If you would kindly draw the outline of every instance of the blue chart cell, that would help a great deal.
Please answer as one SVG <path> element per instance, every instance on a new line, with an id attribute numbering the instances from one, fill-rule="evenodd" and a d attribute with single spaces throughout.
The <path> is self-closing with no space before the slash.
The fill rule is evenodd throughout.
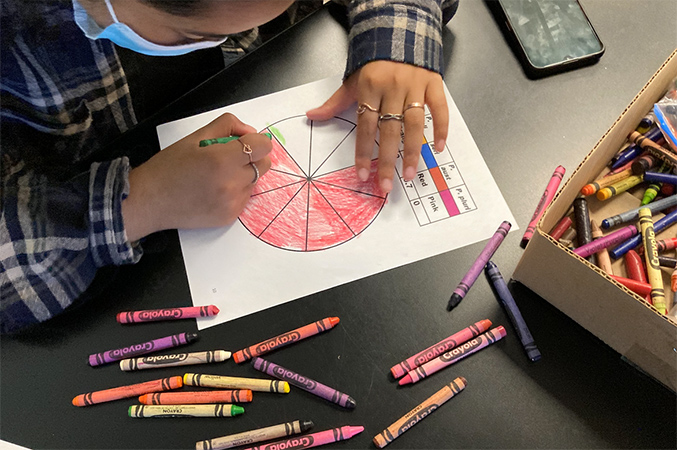
<path id="1" fill-rule="evenodd" d="M 477 209 L 476 205 L 448 146 L 441 152 L 437 153 L 432 142 L 432 118 L 427 112 L 424 130 L 424 137 L 416 175 L 413 180 L 405 181 L 402 176 L 403 142 L 400 142 L 400 154 L 398 160 L 397 171 L 406 194 L 418 223 L 422 226 L 459 215 Z"/>

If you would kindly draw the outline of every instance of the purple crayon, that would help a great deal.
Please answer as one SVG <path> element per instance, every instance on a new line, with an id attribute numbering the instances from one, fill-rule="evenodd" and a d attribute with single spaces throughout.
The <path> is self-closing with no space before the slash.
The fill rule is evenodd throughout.
<path id="1" fill-rule="evenodd" d="M 352 409 L 356 407 L 356 401 L 349 396 L 323 384 L 278 365 L 258 357 L 252 358 L 252 364 L 255 369 L 284 381 L 299 388 L 346 408 Z"/>
<path id="2" fill-rule="evenodd" d="M 198 336 L 196 333 L 190 333 L 186 332 L 157 339 L 142 343 L 90 355 L 88 360 L 89 366 L 96 366 L 157 351 L 178 346 L 187 344 L 196 340 Z"/>
<path id="3" fill-rule="evenodd" d="M 592 241 L 577 248 L 573 252 L 583 258 L 586 258 L 592 254 L 596 253 L 601 250 L 620 243 L 638 234 L 637 226 L 633 225 L 629 225 L 607 235 Z"/>
<path id="4" fill-rule="evenodd" d="M 491 258 L 510 230 L 512 224 L 507 221 L 503 221 L 497 230 L 486 245 L 478 257 L 452 294 L 447 305 L 447 310 L 450 311 L 460 303 L 476 280 L 486 264 Z"/>

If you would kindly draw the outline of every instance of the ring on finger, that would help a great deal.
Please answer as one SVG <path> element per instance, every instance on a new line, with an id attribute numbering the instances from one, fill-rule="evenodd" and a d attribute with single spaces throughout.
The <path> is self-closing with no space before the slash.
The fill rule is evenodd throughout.
<path id="1" fill-rule="evenodd" d="M 424 104 L 417 102 L 412 102 L 405 106 L 403 113 L 410 109 L 415 108 L 419 108 L 424 109 Z"/>
<path id="2" fill-rule="evenodd" d="M 373 107 L 367 103 L 361 102 L 363 103 L 359 103 L 356 113 L 358 115 L 364 114 L 363 113 L 368 110 L 374 112 L 379 113 L 378 109 Z"/>
<path id="3" fill-rule="evenodd" d="M 258 168 L 257 167 L 254 162 L 251 162 L 249 163 L 254 170 L 255 173 L 254 178 L 252 182 L 252 184 L 256 184 L 258 181 L 260 177 L 260 173 Z"/>
<path id="4" fill-rule="evenodd" d="M 251 164 L 253 160 L 252 157 L 252 153 L 253 151 L 250 145 L 247 144 L 240 140 L 241 144 L 242 142 L 243 147 L 242 152 L 249 156 L 249 163 Z"/>
<path id="5" fill-rule="evenodd" d="M 397 114 L 387 113 L 379 116 L 379 123 L 380 121 L 389 120 L 394 120 L 403 121 L 404 119 L 404 115 L 402 114 Z"/>

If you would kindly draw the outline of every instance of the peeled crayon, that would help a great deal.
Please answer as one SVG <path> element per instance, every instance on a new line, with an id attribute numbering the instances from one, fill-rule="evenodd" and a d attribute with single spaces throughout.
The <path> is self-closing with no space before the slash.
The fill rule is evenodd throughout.
<path id="1" fill-rule="evenodd" d="M 488 330 L 491 326 L 492 322 L 486 318 L 471 325 L 443 340 L 423 350 L 392 367 L 390 370 L 395 379 L 403 376 L 411 370 L 431 360 Z"/>
<path id="2" fill-rule="evenodd" d="M 511 225 L 509 221 L 503 221 L 471 267 L 452 294 L 447 306 L 447 310 L 450 311 L 460 303 L 463 299 L 482 271 L 487 262 L 493 255 L 509 232 Z"/>
<path id="3" fill-rule="evenodd" d="M 560 165 L 555 170 L 540 200 L 520 243 L 521 247 L 525 248 L 534 233 L 537 224 L 548 205 L 551 203 L 564 176 L 566 169 Z"/>
<path id="4" fill-rule="evenodd" d="M 339 323 L 339 317 L 329 317 L 287 332 L 236 352 L 233 356 L 234 361 L 239 364 L 248 360 L 256 356 L 259 356 L 274 350 L 326 331 L 331 329 Z"/>
<path id="5" fill-rule="evenodd" d="M 195 341 L 199 336 L 195 333 L 190 333 L 186 332 L 153 340 L 139 344 L 132 345 L 128 347 L 107 351 L 90 355 L 88 361 L 89 365 L 96 366 L 157 351 L 182 345 Z"/>
<path id="6" fill-rule="evenodd" d="M 240 433 L 197 442 L 195 446 L 196 450 L 221 450 L 230 448 L 278 438 L 306 432 L 314 426 L 313 422 L 308 420 L 301 421 L 297 420 L 293 422 L 289 422 L 258 429 L 247 431 Z"/>
<path id="7" fill-rule="evenodd" d="M 344 426 L 341 427 L 300 436 L 289 439 L 274 442 L 255 447 L 248 448 L 244 450 L 278 450 L 287 449 L 300 450 L 328 444 L 349 439 L 365 430 L 363 426 Z"/>
<path id="8" fill-rule="evenodd" d="M 648 283 L 645 270 L 644 265 L 640 256 L 635 250 L 630 250 L 625 254 L 624 258 L 626 270 L 629 278 L 638 281 L 645 283 Z"/>
<path id="9" fill-rule="evenodd" d="M 377 447 L 382 448 L 407 431 L 464 389 L 467 384 L 465 377 L 459 377 L 445 386 L 399 419 L 373 438 L 373 442 Z"/>
<path id="10" fill-rule="evenodd" d="M 426 377 L 431 375 L 444 368 L 488 346 L 505 337 L 506 331 L 503 326 L 498 326 L 454 349 L 430 361 L 411 371 L 399 381 L 399 385 L 404 385 L 417 382 Z"/>
<path id="11" fill-rule="evenodd" d="M 485 267 L 486 274 L 492 285 L 501 304 L 503 305 L 510 320 L 530 361 L 535 362 L 541 359 L 541 354 L 537 347 L 529 329 L 503 277 L 495 263 L 489 261 Z"/>
<path id="12" fill-rule="evenodd" d="M 356 408 L 356 402 L 350 396 L 330 387 L 271 362 L 259 357 L 252 358 L 252 366 L 259 371 L 275 377 L 297 387 L 343 407 L 351 409 Z"/>

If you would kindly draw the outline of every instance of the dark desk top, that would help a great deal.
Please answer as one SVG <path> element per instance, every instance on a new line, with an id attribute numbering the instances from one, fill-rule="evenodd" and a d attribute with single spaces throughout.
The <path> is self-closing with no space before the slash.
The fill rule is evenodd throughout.
<path id="1" fill-rule="evenodd" d="M 394 448 L 675 448 L 676 395 L 622 361 L 620 356 L 584 329 L 521 285 L 510 286 L 544 357 L 537 363 L 528 362 L 512 328 L 482 275 L 460 307 L 447 314 L 446 299 L 485 244 L 480 243 L 344 285 L 200 332 L 200 340 L 184 350 L 196 351 L 223 348 L 233 351 L 327 316 L 339 316 L 342 322 L 333 330 L 271 354 L 269 359 L 344 391 L 358 401 L 356 410 L 345 410 L 295 388 L 289 395 L 258 394 L 241 417 L 218 419 L 128 419 L 127 407 L 137 402 L 132 398 L 84 408 L 73 407 L 70 400 L 80 393 L 191 372 L 256 377 L 261 375 L 248 365 L 237 366 L 231 361 L 217 365 L 123 373 L 115 364 L 94 369 L 85 364 L 88 354 L 175 333 L 197 329 L 193 322 L 166 322 L 124 327 L 114 322 L 117 311 L 190 305 L 188 286 L 176 232 L 166 232 L 153 240 L 162 251 L 146 254 L 138 265 L 120 268 L 113 283 L 95 298 L 25 336 L 1 339 L 1 439 L 32 448 L 194 448 L 194 442 L 296 419 L 313 419 L 317 431 L 345 425 L 364 425 L 367 431 L 349 441 L 335 444 L 335 448 L 373 448 L 371 438 L 458 375 L 468 379 L 467 389 L 388 447 Z M 677 4 L 674 0 L 585 2 L 586 9 L 607 49 L 598 65 L 536 81 L 526 78 L 483 2 L 465 0 L 445 33 L 446 83 L 522 230 L 527 225 L 549 176 L 559 163 L 572 171 L 677 44 Z M 130 133 L 127 139 L 141 151 L 157 147 L 153 125 L 341 73 L 346 51 L 345 31 L 324 10 L 242 60 Z M 423 348 L 484 317 L 507 327 L 509 335 L 502 341 L 413 386 L 399 388 L 389 375 L 389 367 Z M 519 231 L 508 236 L 493 259 L 508 278 L 521 256 Z"/>

